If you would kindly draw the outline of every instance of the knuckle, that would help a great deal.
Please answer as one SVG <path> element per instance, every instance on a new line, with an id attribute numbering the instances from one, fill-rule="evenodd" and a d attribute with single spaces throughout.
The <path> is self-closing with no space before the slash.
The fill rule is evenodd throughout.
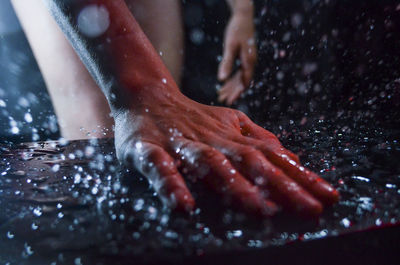
<path id="1" fill-rule="evenodd" d="M 239 119 L 241 124 L 241 126 L 248 125 L 252 125 L 253 123 L 250 119 L 244 112 L 238 110 L 236 111 L 236 115 Z"/>
<path id="2" fill-rule="evenodd" d="M 260 151 L 252 147 L 251 147 L 248 149 L 243 153 L 242 154 L 243 158 L 243 162 L 249 165 L 251 165 L 251 170 L 255 171 L 253 172 L 257 172 L 259 171 L 264 167 L 265 167 L 266 160 L 263 153 Z"/>
<path id="3" fill-rule="evenodd" d="M 236 162 L 243 163 L 247 164 L 254 159 L 254 153 L 257 150 L 252 147 L 248 146 L 242 146 L 240 149 L 236 150 L 235 154 L 232 158 L 233 161 Z"/>
<path id="4" fill-rule="evenodd" d="M 263 153 L 260 151 L 252 147 L 248 147 L 243 150 L 241 155 L 242 159 L 242 163 L 249 166 L 250 167 L 249 169 L 252 174 L 258 174 L 261 172 L 263 172 L 269 168 L 269 165 Z"/>
<path id="5" fill-rule="evenodd" d="M 157 160 L 162 154 L 162 152 L 160 147 L 156 147 L 152 145 L 148 146 L 146 146 L 144 152 L 143 152 L 147 160 Z"/>
<path id="6" fill-rule="evenodd" d="M 147 163 L 148 161 L 152 161 L 156 159 L 159 154 L 159 149 L 152 145 L 145 145 L 141 143 L 136 143 L 136 145 L 133 152 L 134 155 L 136 160 L 138 160 L 144 163 Z"/>
<path id="7" fill-rule="evenodd" d="M 162 162 L 156 165 L 155 165 L 158 170 L 162 176 L 169 176 L 176 175 L 178 172 L 176 167 L 173 161 L 169 161 L 168 159 L 164 159 Z"/>
<path id="8" fill-rule="evenodd" d="M 222 114 L 221 117 L 223 117 L 223 119 L 224 123 L 230 125 L 234 125 L 236 127 L 239 123 L 239 118 L 237 114 L 236 116 L 236 111 L 232 109 L 226 108 Z"/>
<path id="9" fill-rule="evenodd" d="M 224 158 L 224 156 L 218 151 L 214 148 L 212 147 L 204 146 L 199 150 L 201 158 L 207 161 L 214 161 L 223 160 Z"/>
<path id="10" fill-rule="evenodd" d="M 239 110 L 235 110 L 235 114 L 240 118 L 246 118 L 247 117 L 245 113 Z"/>
<path id="11" fill-rule="evenodd" d="M 141 146 L 140 148 L 136 148 L 133 154 L 135 165 L 142 173 L 149 173 L 153 172 L 155 175 L 155 171 L 156 171 L 163 175 L 167 174 L 171 171 L 173 171 L 173 163 L 170 162 L 169 156 L 165 155 L 165 151 L 161 147 L 150 144 L 146 144 Z"/>
<path id="12" fill-rule="evenodd" d="M 223 115 L 222 117 L 224 118 L 229 117 L 233 117 L 237 116 L 235 114 L 235 110 L 228 108 L 224 108 L 223 111 L 224 109 L 224 113 L 222 113 Z"/>
<path id="13" fill-rule="evenodd" d="M 241 155 L 246 158 L 247 158 L 251 161 L 252 160 L 258 160 L 262 158 L 263 156 L 262 152 L 261 152 L 253 147 L 249 146 L 245 146 L 247 147 L 243 147 L 241 151 Z"/>

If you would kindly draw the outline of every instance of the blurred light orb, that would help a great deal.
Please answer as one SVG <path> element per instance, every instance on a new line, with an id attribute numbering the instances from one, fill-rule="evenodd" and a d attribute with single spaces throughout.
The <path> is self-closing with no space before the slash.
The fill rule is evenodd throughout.
<path id="1" fill-rule="evenodd" d="M 94 4 L 85 7 L 81 10 L 78 16 L 77 22 L 79 31 L 86 36 L 92 38 L 98 37 L 105 33 L 108 28 L 110 23 L 109 13 L 105 6 L 101 6 Z"/>
<path id="2" fill-rule="evenodd" d="M 205 36 L 204 32 L 200 29 L 193 29 L 190 34 L 190 38 L 193 43 L 197 45 L 201 45 L 203 43 Z"/>

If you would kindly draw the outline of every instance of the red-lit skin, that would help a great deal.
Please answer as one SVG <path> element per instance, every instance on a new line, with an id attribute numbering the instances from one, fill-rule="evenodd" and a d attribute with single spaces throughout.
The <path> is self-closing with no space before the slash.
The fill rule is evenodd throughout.
<path id="1" fill-rule="evenodd" d="M 276 136 L 255 124 L 244 114 L 233 109 L 203 105 L 193 101 L 181 94 L 173 79 L 159 57 L 122 0 L 99 0 L 92 3 L 103 4 L 109 12 L 111 24 L 108 30 L 102 37 L 108 40 L 107 49 L 112 56 L 117 78 L 121 84 L 119 88 L 130 105 L 124 109 L 118 109 L 110 103 L 114 113 L 116 150 L 119 159 L 127 166 L 134 166 L 154 183 L 154 187 L 163 201 L 179 210 L 189 211 L 194 208 L 195 202 L 181 174 L 197 176 L 199 181 L 203 181 L 214 191 L 229 199 L 231 205 L 255 215 L 271 216 L 278 210 L 278 204 L 302 216 L 317 216 L 322 212 L 323 208 L 338 201 L 339 194 L 332 186 L 312 172 L 301 167 L 298 157 L 289 151 L 283 148 Z M 162 81 L 165 77 L 166 83 Z"/>

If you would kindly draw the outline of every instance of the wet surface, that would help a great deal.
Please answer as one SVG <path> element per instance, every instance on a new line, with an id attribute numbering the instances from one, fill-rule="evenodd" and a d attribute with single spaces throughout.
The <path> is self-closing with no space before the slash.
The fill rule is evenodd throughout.
<path id="1" fill-rule="evenodd" d="M 13 264 L 78 264 L 110 264 L 105 260 L 116 262 L 133 258 L 138 263 L 153 263 L 159 260 L 174 262 L 195 256 L 204 256 L 238 250 L 267 249 L 273 246 L 339 236 L 351 232 L 398 225 L 400 220 L 400 148 L 398 129 L 387 130 L 362 126 L 355 130 L 332 130 L 338 123 L 330 124 L 329 120 L 318 119 L 302 125 L 288 124 L 285 131 L 281 136 L 286 146 L 300 154 L 303 162 L 337 187 L 342 196 L 340 202 L 332 208 L 326 210 L 318 222 L 305 220 L 283 214 L 269 220 L 256 220 L 214 203 L 219 200 L 200 187 L 192 187 L 199 202 L 199 209 L 191 216 L 183 216 L 169 213 L 167 209 L 163 209 L 153 191 L 138 173 L 120 168 L 114 154 L 112 140 L 35 143 L 1 147 L 0 186 L 0 228 L 1 262 Z"/>

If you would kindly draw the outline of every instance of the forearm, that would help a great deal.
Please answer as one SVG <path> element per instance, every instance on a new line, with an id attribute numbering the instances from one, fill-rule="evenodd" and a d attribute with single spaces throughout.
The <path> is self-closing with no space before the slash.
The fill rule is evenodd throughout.
<path id="1" fill-rule="evenodd" d="M 158 55 L 134 18 L 123 0 L 68 0 L 44 0 L 57 22 L 68 38 L 77 53 L 106 96 L 113 111 L 123 108 L 128 108 L 133 104 L 138 103 L 142 95 L 150 94 L 152 89 L 159 87 L 164 87 L 170 89 L 177 89 L 173 81 Z M 94 36 L 85 32 L 84 25 L 78 23 L 78 18 L 89 5 L 95 5 L 103 10 L 102 15 L 107 15 L 102 19 L 108 19 L 107 27 Z"/>

